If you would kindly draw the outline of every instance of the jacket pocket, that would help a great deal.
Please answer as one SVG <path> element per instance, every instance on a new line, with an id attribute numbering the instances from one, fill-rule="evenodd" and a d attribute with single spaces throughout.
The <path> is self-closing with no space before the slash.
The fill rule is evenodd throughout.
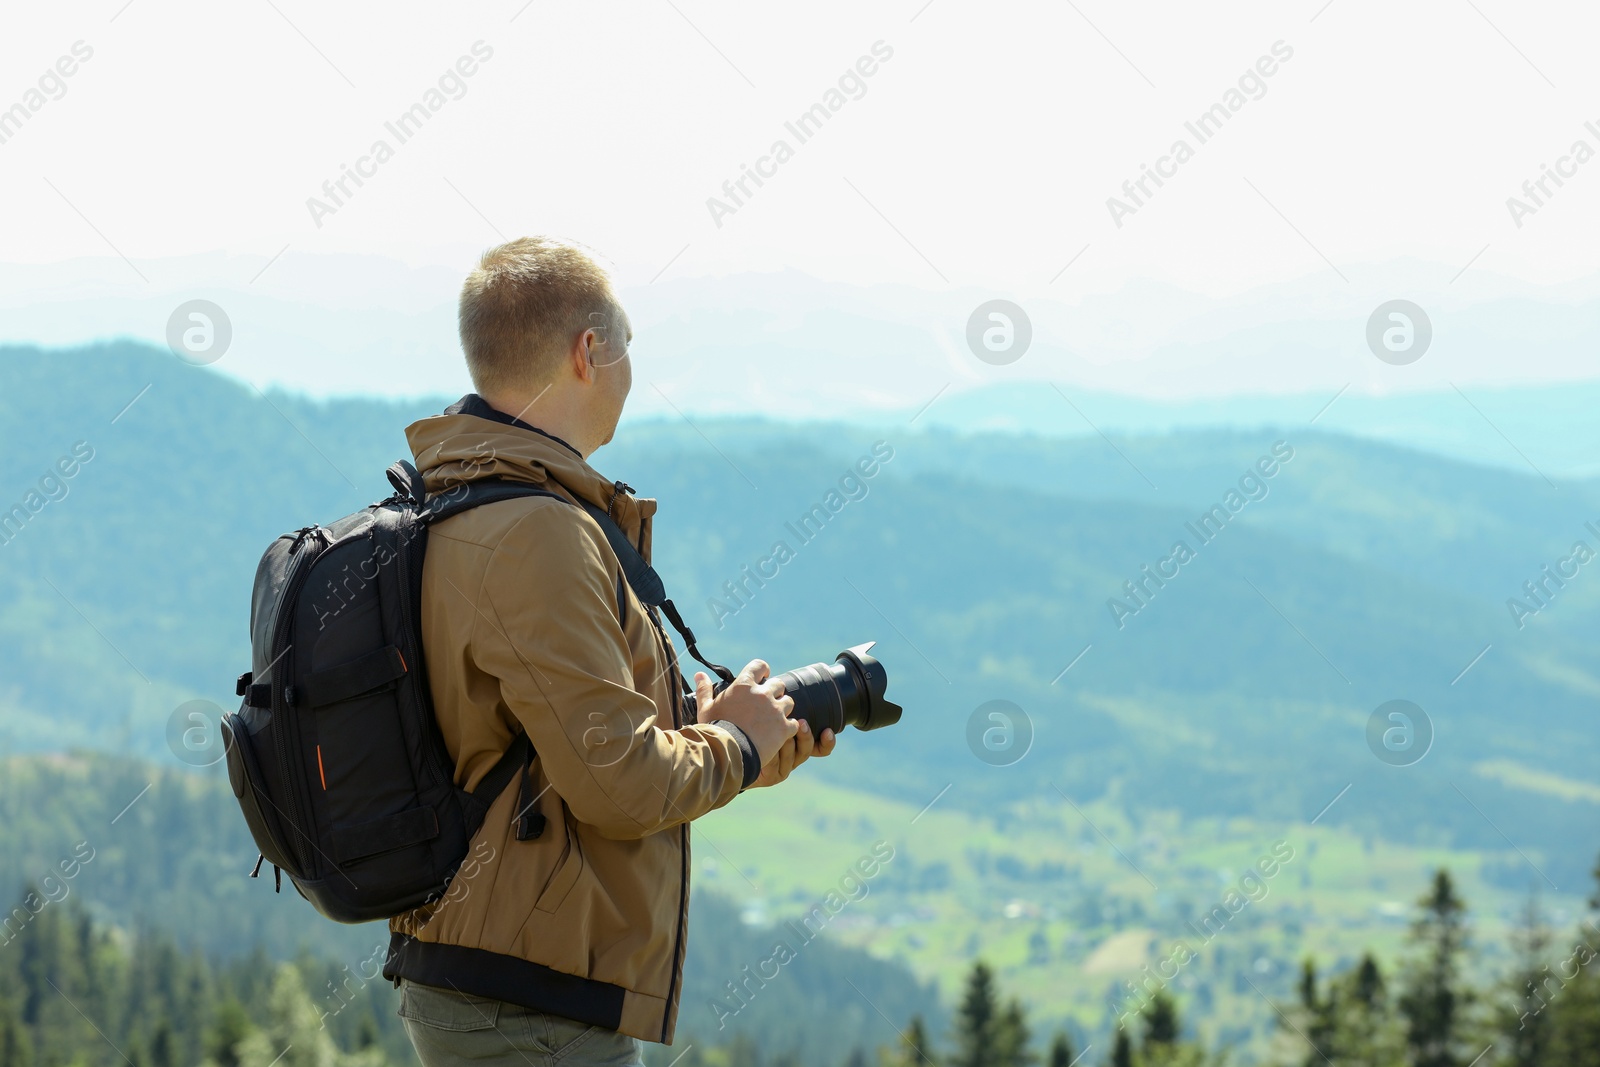
<path id="1" fill-rule="evenodd" d="M 583 867 L 583 858 L 575 823 L 564 800 L 558 798 L 559 818 L 547 822 L 547 836 L 553 831 L 562 835 L 559 855 L 544 888 L 535 901 L 534 906 L 537 911 L 553 913 L 558 910 L 580 877 Z M 547 847 L 556 848 L 556 841 L 546 841 Z"/>

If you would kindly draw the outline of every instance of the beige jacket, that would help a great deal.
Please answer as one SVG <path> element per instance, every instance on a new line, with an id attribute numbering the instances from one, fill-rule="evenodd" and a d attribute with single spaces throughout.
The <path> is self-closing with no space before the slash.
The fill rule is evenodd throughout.
<path id="1" fill-rule="evenodd" d="M 729 724 L 686 724 L 675 651 L 654 610 L 647 612 L 623 579 L 617 558 L 596 521 L 579 507 L 544 496 L 486 504 L 437 523 L 429 535 L 423 574 L 422 631 L 430 689 L 458 784 L 470 789 L 494 764 L 518 731 L 526 731 L 536 752 L 530 784 L 546 826 L 536 839 L 518 841 L 512 831 L 519 784 L 514 779 L 494 803 L 466 861 L 441 900 L 392 920 L 389 976 L 507 1001 L 669 1044 L 674 1030 L 685 949 L 690 863 L 688 822 L 731 801 L 753 771 L 747 739 Z M 486 417 L 450 412 L 411 424 L 406 434 L 430 493 L 481 478 L 520 479 L 603 507 L 648 560 L 655 504 L 604 478 L 562 442 L 529 427 L 506 424 L 470 395 L 462 402 Z"/>

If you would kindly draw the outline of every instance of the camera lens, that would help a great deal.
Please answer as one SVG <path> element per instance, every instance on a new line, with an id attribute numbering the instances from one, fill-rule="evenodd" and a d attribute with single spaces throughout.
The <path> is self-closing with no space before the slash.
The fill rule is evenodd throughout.
<path id="1" fill-rule="evenodd" d="M 903 708 L 886 699 L 887 672 L 881 663 L 868 653 L 875 641 L 843 650 L 832 664 L 816 663 L 781 674 L 777 678 L 784 683 L 785 694 L 793 698 L 795 705 L 790 717 L 807 721 L 814 737 L 820 738 L 824 729 L 832 729 L 836 734 L 847 726 L 869 731 L 899 722 Z"/>

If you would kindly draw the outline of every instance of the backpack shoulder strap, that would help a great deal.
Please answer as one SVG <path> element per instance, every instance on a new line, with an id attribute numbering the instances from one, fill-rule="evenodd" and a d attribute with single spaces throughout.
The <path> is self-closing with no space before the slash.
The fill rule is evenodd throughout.
<path id="1" fill-rule="evenodd" d="M 544 496 L 567 502 L 561 494 L 529 483 L 495 479 L 485 479 L 462 484 L 430 497 L 417 511 L 417 519 L 429 525 L 485 504 L 511 499 L 535 496 Z"/>
<path id="2" fill-rule="evenodd" d="M 401 459 L 385 472 L 396 492 L 394 499 L 411 505 L 416 521 L 425 527 L 481 505 L 502 500 L 533 496 L 546 496 L 566 501 L 560 494 L 528 483 L 496 479 L 464 483 L 430 498 L 421 474 L 411 462 Z M 493 802 L 520 773 L 526 790 L 526 771 L 536 753 L 526 732 L 518 732 L 508 747 L 474 788 L 461 794 L 469 836 L 477 832 Z M 519 813 L 519 839 L 524 838 L 521 828 L 527 819 L 526 813 Z M 249 679 L 241 679 L 241 685 L 248 685 Z"/>
<path id="3" fill-rule="evenodd" d="M 396 492 L 391 500 L 410 504 L 420 522 L 429 525 L 478 506 L 502 500 L 532 496 L 548 496 L 567 502 L 560 494 L 530 483 L 504 479 L 484 479 L 457 484 L 440 493 L 428 495 L 422 474 L 409 460 L 401 459 L 390 466 L 385 473 Z"/>
<path id="4" fill-rule="evenodd" d="M 411 463 L 401 459 L 389 469 L 388 475 L 398 494 L 416 505 L 418 519 L 428 525 L 481 505 L 502 500 L 531 496 L 547 496 L 571 503 L 565 496 L 529 483 L 500 479 L 482 479 L 460 485 L 430 497 L 422 497 L 422 478 Z M 726 667 L 708 660 L 700 651 L 695 637 L 666 593 L 662 579 L 606 511 L 576 494 L 571 495 L 598 524 L 618 559 L 627 582 L 642 603 L 659 608 L 682 637 L 691 656 L 726 682 L 731 682 L 735 675 Z M 619 611 L 626 609 L 619 590 Z"/>
<path id="5" fill-rule="evenodd" d="M 468 835 L 473 836 L 480 829 L 490 807 L 515 777 L 521 773 L 526 791 L 526 770 L 536 753 L 526 732 L 518 732 L 510 744 L 490 770 L 471 791 L 460 791 Z M 520 831 L 527 814 L 519 812 L 516 820 L 519 830 L 518 839 L 525 839 Z M 518 809 L 525 808 L 526 802 L 519 792 Z"/>
<path id="6" fill-rule="evenodd" d="M 426 492 L 422 475 L 411 462 L 401 459 L 389 467 L 386 472 L 387 478 L 396 491 L 397 496 L 408 500 L 419 506 L 426 499 Z"/>

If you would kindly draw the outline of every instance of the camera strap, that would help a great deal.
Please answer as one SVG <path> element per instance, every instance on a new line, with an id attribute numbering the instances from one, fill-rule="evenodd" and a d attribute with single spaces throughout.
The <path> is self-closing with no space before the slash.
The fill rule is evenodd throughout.
<path id="1" fill-rule="evenodd" d="M 730 669 L 707 659 L 698 648 L 695 636 L 683 620 L 677 608 L 666 595 L 663 581 L 605 509 L 599 507 L 575 492 L 568 490 L 571 496 L 599 525 L 618 559 L 625 578 L 639 600 L 647 606 L 659 608 L 682 637 L 693 658 L 712 671 L 725 683 L 731 683 L 736 676 Z M 428 521 L 436 521 L 477 504 L 520 496 L 543 495 L 564 499 L 558 494 L 518 480 L 485 478 L 469 483 L 467 493 L 456 501 L 438 504 L 426 513 Z M 403 481 L 408 475 L 401 469 L 411 466 L 403 461 L 391 468 L 389 478 L 399 492 L 409 491 Z M 421 476 L 411 469 L 417 492 L 421 492 Z M 689 682 L 679 672 L 685 692 L 692 692 Z"/>
<path id="2" fill-rule="evenodd" d="M 644 558 L 606 511 L 577 495 L 573 494 L 583 508 L 593 517 L 604 533 L 620 563 L 627 581 L 640 601 L 649 606 L 659 608 L 682 637 L 691 656 L 726 682 L 731 683 L 736 676 L 728 668 L 707 659 L 698 649 L 695 635 L 684 622 L 677 608 L 666 596 L 664 584 L 658 573 Z M 686 692 L 689 688 L 686 678 L 684 684 Z"/>

